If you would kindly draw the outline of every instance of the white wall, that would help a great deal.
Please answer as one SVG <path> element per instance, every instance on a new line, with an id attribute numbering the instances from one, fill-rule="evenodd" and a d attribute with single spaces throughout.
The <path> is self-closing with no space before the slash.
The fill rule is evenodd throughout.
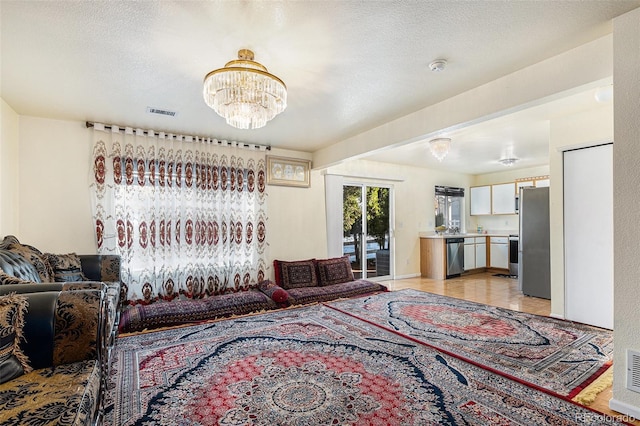
<path id="1" fill-rule="evenodd" d="M 327 252 L 327 242 L 325 230 L 324 185 L 324 179 L 319 170 L 311 170 L 311 188 L 305 188 L 278 186 L 268 186 L 268 217 L 267 240 L 269 245 L 268 256 L 271 260 L 275 259 L 286 260 L 306 259 L 325 256 Z M 274 150 L 273 155 L 286 156 L 294 158 L 307 158 L 301 153 Z"/>
<path id="2" fill-rule="evenodd" d="M 91 217 L 91 207 L 89 193 L 90 135 L 85 123 L 20 116 L 19 187 L 19 228 L 16 235 L 21 242 L 33 245 L 43 251 L 63 253 L 73 252 L 82 253 L 96 253 L 95 239 Z"/>
<path id="3" fill-rule="evenodd" d="M 0 239 L 6 235 L 10 235 L 18 233 L 18 163 L 19 116 L 4 100 L 0 98 Z"/>
<path id="4" fill-rule="evenodd" d="M 565 303 L 564 264 L 564 231 L 563 222 L 564 218 L 563 193 L 563 150 L 610 142 L 613 140 L 613 106 L 611 102 L 598 109 L 558 118 L 551 121 L 550 132 L 550 147 L 549 151 L 551 184 L 550 191 L 550 226 L 551 238 L 550 242 L 551 258 L 551 315 L 564 319 Z"/>
<path id="5" fill-rule="evenodd" d="M 96 253 L 96 248 L 91 213 L 90 191 L 91 137 L 83 122 L 55 120 L 20 115 L 19 120 L 19 227 L 15 234 L 22 242 L 33 245 L 44 251 L 59 252 Z M 398 166 L 365 161 L 352 161 L 331 169 L 352 176 L 399 176 L 403 181 L 393 183 L 395 194 L 397 276 L 407 276 L 420 274 L 418 232 L 433 231 L 434 222 L 433 189 L 435 185 L 470 187 L 471 177 L 467 175 L 439 172 L 419 168 Z M 268 186 L 268 259 L 298 259 L 327 256 L 326 221 L 323 170 L 314 169 L 311 173 L 311 188 Z M 308 153 L 275 149 L 268 154 L 309 159 Z"/>
<path id="6" fill-rule="evenodd" d="M 615 99 L 614 114 L 614 229 L 614 366 L 613 399 L 609 402 L 612 409 L 640 418 L 640 394 L 626 389 L 626 349 L 640 350 L 640 335 L 638 329 L 640 323 L 639 292 L 640 262 L 638 258 L 638 243 L 640 239 L 640 220 L 639 216 L 640 196 L 640 116 L 640 82 L 638 78 L 640 65 L 640 8 L 614 19 L 614 95 Z"/>
<path id="7" fill-rule="evenodd" d="M 420 272 L 420 255 L 419 232 L 434 232 L 435 223 L 434 190 L 435 185 L 442 185 L 466 188 L 467 193 L 472 180 L 470 175 L 438 171 L 422 168 L 403 166 L 360 160 L 354 160 L 329 168 L 328 172 L 345 176 L 345 182 L 360 182 L 393 186 L 394 198 L 394 222 L 393 226 L 395 237 L 395 266 L 394 277 L 418 276 Z M 469 224 L 468 208 L 466 220 Z"/>
<path id="8" fill-rule="evenodd" d="M 35 246 L 44 251 L 62 253 L 74 251 L 78 253 L 96 253 L 96 247 L 92 219 L 90 194 L 91 134 L 83 122 L 55 120 L 25 116 L 19 116 L 20 151 L 17 162 L 19 166 L 19 209 L 20 225 L 15 234 L 21 241 Z M 324 190 L 323 181 L 318 172 L 314 170 L 310 189 L 275 186 L 268 186 L 269 218 L 268 224 L 269 252 L 273 258 L 293 258 L 319 256 L 326 252 L 324 229 L 324 206 L 317 201 L 323 199 Z M 274 150 L 269 155 L 283 155 L 298 158 L 310 158 L 309 154 L 292 151 Z"/>

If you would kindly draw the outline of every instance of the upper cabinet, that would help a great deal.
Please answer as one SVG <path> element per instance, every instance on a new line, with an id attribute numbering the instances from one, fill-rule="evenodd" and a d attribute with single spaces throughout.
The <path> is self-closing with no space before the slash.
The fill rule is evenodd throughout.
<path id="1" fill-rule="evenodd" d="M 534 187 L 534 181 L 532 180 L 528 181 L 517 181 L 516 184 L 516 194 L 519 194 L 520 188 L 525 187 Z"/>
<path id="2" fill-rule="evenodd" d="M 537 177 L 520 178 L 513 182 L 472 187 L 470 189 L 470 215 L 488 215 L 517 214 L 516 208 L 517 202 L 516 200 L 522 187 L 545 187 L 550 186 L 549 176 L 535 176 Z"/>
<path id="3" fill-rule="evenodd" d="M 470 187 L 470 215 L 487 215 L 491 214 L 491 186 L 480 186 L 476 187 Z"/>
<path id="4" fill-rule="evenodd" d="M 470 215 L 482 215 L 515 214 L 515 204 L 516 184 L 512 182 L 510 183 L 472 187 L 470 189 Z"/>
<path id="5" fill-rule="evenodd" d="M 509 183 L 492 185 L 492 214 L 515 214 L 515 197 L 516 187 L 514 182 Z"/>

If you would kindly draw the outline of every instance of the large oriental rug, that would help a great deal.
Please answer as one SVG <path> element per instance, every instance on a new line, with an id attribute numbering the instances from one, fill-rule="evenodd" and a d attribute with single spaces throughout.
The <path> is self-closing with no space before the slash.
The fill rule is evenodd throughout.
<path id="1" fill-rule="evenodd" d="M 330 307 L 370 322 L 460 358 L 548 391 L 572 398 L 611 366 L 613 354 L 613 336 L 611 331 L 557 319 L 529 314 L 409 289 L 372 296 L 329 303 Z"/>
<path id="2" fill-rule="evenodd" d="M 619 424 L 614 420 L 564 399 L 534 389 L 401 336 L 322 305 L 317 305 L 119 338 L 106 403 L 105 425 L 302 425 L 579 425 Z"/>

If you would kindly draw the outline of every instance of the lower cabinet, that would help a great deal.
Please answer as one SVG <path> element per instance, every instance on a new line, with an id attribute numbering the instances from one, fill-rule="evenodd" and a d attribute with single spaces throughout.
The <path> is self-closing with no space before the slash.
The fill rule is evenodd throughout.
<path id="1" fill-rule="evenodd" d="M 508 237 L 490 237 L 490 267 L 495 268 L 508 269 L 509 263 Z"/>
<path id="2" fill-rule="evenodd" d="M 464 237 L 464 262 L 463 267 L 464 271 L 478 270 L 478 273 L 485 268 L 509 269 L 508 237 Z M 442 280 L 446 279 L 446 244 L 444 238 L 420 238 L 420 258 L 421 276 L 427 278 Z M 489 251 L 487 246 L 489 243 Z"/>
<path id="3" fill-rule="evenodd" d="M 464 251 L 464 271 L 470 270 L 476 268 L 476 246 L 473 238 L 465 238 Z M 470 243 L 466 242 L 471 239 Z"/>
<path id="4" fill-rule="evenodd" d="M 466 237 L 464 245 L 464 270 L 466 271 L 479 268 L 484 268 L 487 266 L 486 261 L 486 237 Z"/>
<path id="5" fill-rule="evenodd" d="M 445 238 L 420 238 L 420 260 L 421 276 L 427 278 L 442 280 L 446 279 L 446 255 Z"/>
<path id="6" fill-rule="evenodd" d="M 475 248 L 475 268 L 485 268 L 487 265 L 487 253 L 486 238 L 482 237 L 483 238 L 476 238 L 476 240 L 482 239 L 482 243 L 477 243 L 476 241 Z"/>

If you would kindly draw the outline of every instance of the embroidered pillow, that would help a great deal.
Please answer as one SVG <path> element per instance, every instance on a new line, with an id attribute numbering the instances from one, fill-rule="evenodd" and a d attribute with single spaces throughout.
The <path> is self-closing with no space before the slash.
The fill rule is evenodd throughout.
<path id="1" fill-rule="evenodd" d="M 49 253 L 45 253 L 45 257 L 52 268 L 53 276 L 55 282 L 72 282 L 87 281 L 87 279 L 82 272 L 80 259 L 76 253 L 71 253 L 62 255 L 58 255 Z"/>
<path id="2" fill-rule="evenodd" d="M 276 283 L 285 289 L 318 286 L 318 282 L 314 259 L 308 259 L 310 260 L 288 262 L 275 260 L 274 263 L 276 270 Z"/>
<path id="3" fill-rule="evenodd" d="M 46 256 L 36 248 L 32 246 L 19 243 L 13 243 L 9 245 L 8 250 L 21 255 L 22 256 L 35 267 L 41 282 L 53 282 L 53 274 L 51 266 L 47 260 Z"/>
<path id="4" fill-rule="evenodd" d="M 343 257 L 318 260 L 316 262 L 318 273 L 319 285 L 323 286 L 354 281 L 354 277 L 348 255 Z"/>
<path id="5" fill-rule="evenodd" d="M 0 383 L 4 383 L 31 371 L 27 357 L 22 351 L 19 345 L 23 336 L 24 316 L 28 306 L 27 298 L 23 296 L 13 293 L 0 297 L 0 373 Z"/>

